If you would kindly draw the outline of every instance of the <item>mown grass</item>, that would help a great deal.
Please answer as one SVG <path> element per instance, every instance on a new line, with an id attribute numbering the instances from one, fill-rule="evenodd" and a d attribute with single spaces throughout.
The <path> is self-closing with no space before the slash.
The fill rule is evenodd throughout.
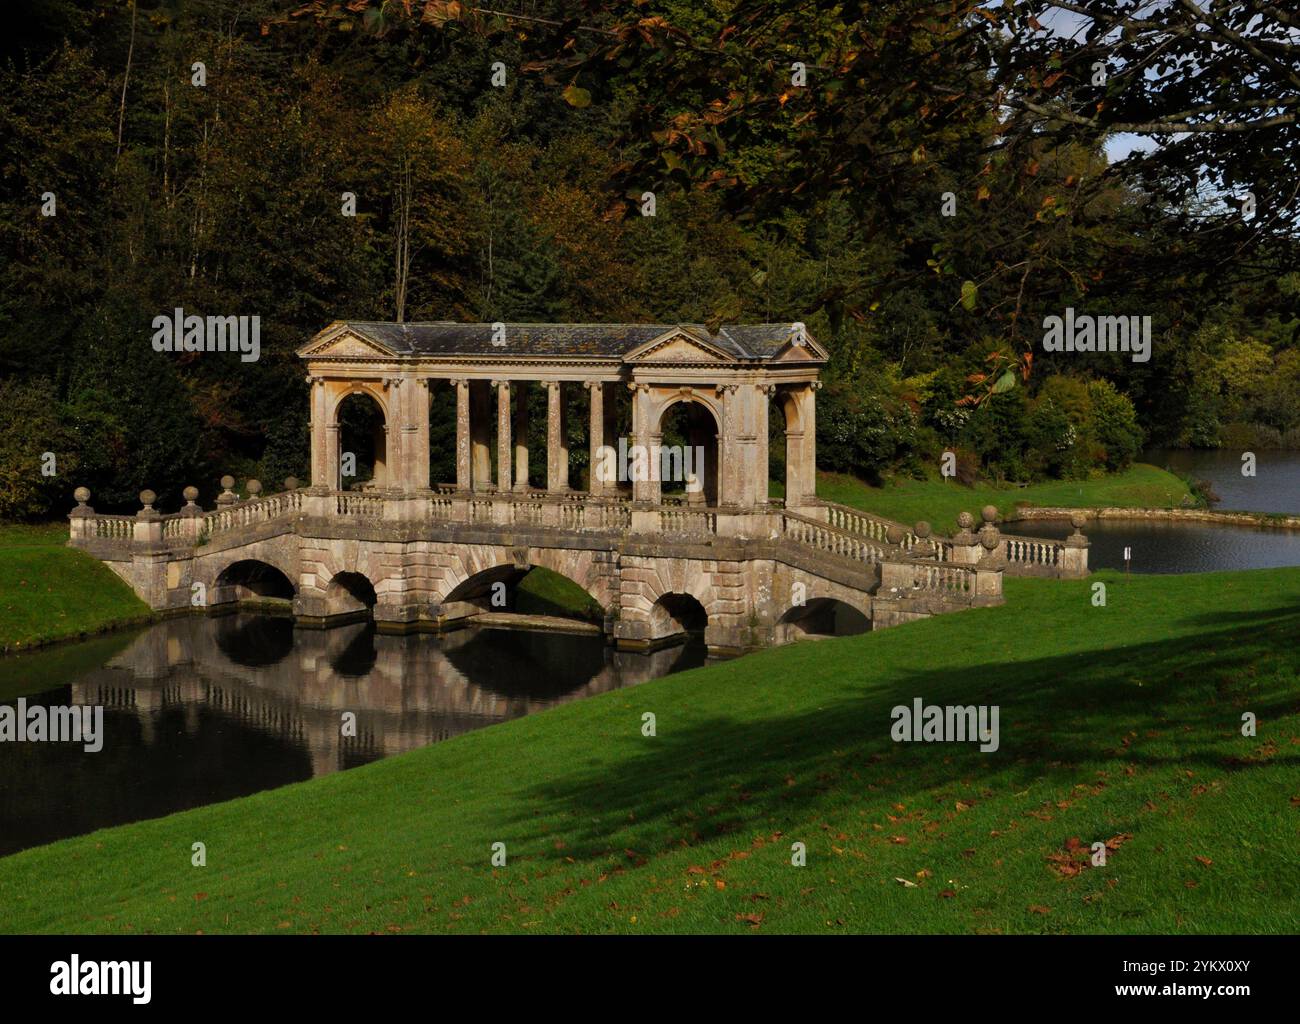
<path id="1" fill-rule="evenodd" d="M 1125 471 L 1094 480 L 1078 481 L 1051 481 L 1018 488 L 1001 488 L 986 484 L 971 487 L 940 478 L 921 480 L 899 479 L 875 488 L 851 476 L 819 472 L 817 496 L 909 524 L 925 520 L 937 531 L 948 535 L 955 531 L 958 513 L 968 510 L 979 523 L 980 509 L 992 503 L 1004 518 L 1012 514 L 1017 506 L 1158 508 L 1181 507 L 1189 492 L 1186 483 L 1175 475 L 1147 464 L 1135 464 Z"/>
<path id="2" fill-rule="evenodd" d="M 97 559 L 81 551 L 64 546 L 69 536 L 66 524 L 0 525 L 0 651 L 17 651 L 55 640 L 73 638 L 149 618 L 150 610 L 115 573 Z"/>
<path id="3" fill-rule="evenodd" d="M 5 931 L 172 932 L 1291 932 L 1300 918 L 1300 647 L 1300 569 L 1179 576 L 1099 575 L 1084 581 L 1007 579 L 1007 605 L 939 617 L 863 636 L 793 645 L 576 702 L 351 771 L 225 803 L 28 850 L 0 861 L 0 925 Z M 894 743 L 890 709 L 916 697 L 930 704 L 998 704 L 1001 748 L 985 755 L 970 744 Z M 1093 842 L 1112 844 L 1105 867 L 1085 866 Z M 191 843 L 206 843 L 207 867 L 191 867 Z M 1258 736 L 1241 736 L 1242 713 L 1258 716 Z M 492 843 L 505 843 L 507 865 L 491 866 Z M 643 713 L 656 714 L 657 736 L 642 735 Z M 795 842 L 806 844 L 807 866 L 790 863 Z M 1091 605 L 1097 582 L 1109 588 L 1105 608 Z"/>
<path id="4" fill-rule="evenodd" d="M 603 619 L 603 611 L 598 601 L 577 584 L 562 575 L 539 566 L 531 569 L 520 582 L 516 590 L 515 611 L 522 614 L 548 615 L 599 622 Z"/>

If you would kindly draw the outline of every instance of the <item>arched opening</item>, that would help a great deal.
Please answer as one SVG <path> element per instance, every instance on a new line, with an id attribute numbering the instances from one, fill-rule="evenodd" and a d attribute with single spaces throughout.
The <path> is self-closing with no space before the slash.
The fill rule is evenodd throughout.
<path id="1" fill-rule="evenodd" d="M 604 610 L 596 598 L 576 582 L 561 574 L 539 566 L 518 566 L 509 563 L 476 573 L 453 588 L 442 602 L 442 616 L 448 619 L 457 619 L 483 612 L 505 612 L 526 615 L 542 615 L 598 623 L 603 622 Z"/>
<path id="2" fill-rule="evenodd" d="M 279 569 L 263 561 L 252 559 L 238 560 L 226 567 L 217 577 L 208 598 L 209 607 L 237 602 L 255 603 L 267 606 L 276 606 L 289 603 L 295 595 L 295 588 L 289 578 Z"/>
<path id="3" fill-rule="evenodd" d="M 702 604 L 693 596 L 681 593 L 669 593 L 661 596 L 650 611 L 651 640 L 657 643 L 667 641 L 703 643 L 705 630 L 708 624 L 708 615 Z"/>
<path id="4" fill-rule="evenodd" d="M 337 407 L 336 414 L 339 436 L 338 489 L 369 489 L 387 487 L 387 430 L 383 407 L 367 392 L 355 391 L 344 397 Z"/>
<path id="5" fill-rule="evenodd" d="M 374 605 L 378 602 L 374 586 L 366 576 L 358 572 L 345 571 L 336 574 L 331 580 L 326 590 L 327 615 L 333 622 L 352 621 L 370 618 Z"/>
<path id="6" fill-rule="evenodd" d="M 711 410 L 704 404 L 691 399 L 672 403 L 662 414 L 658 429 L 660 450 L 648 453 L 654 470 L 659 472 L 661 496 L 712 507 L 719 503 L 719 426 Z"/>
<path id="7" fill-rule="evenodd" d="M 857 635 L 872 630 L 871 621 L 859 610 L 844 602 L 828 598 L 817 598 L 788 610 L 779 622 L 778 641 L 783 642 L 808 637 L 828 637 Z"/>
<path id="8" fill-rule="evenodd" d="M 603 621 L 604 611 L 598 601 L 585 589 L 565 576 L 540 566 L 533 566 L 516 586 L 515 610 L 521 614 L 544 615 L 599 623 Z"/>
<path id="9" fill-rule="evenodd" d="M 789 455 L 788 431 L 798 431 L 798 419 L 797 406 L 788 391 L 778 390 L 768 399 L 768 494 L 784 498 L 787 491 Z"/>

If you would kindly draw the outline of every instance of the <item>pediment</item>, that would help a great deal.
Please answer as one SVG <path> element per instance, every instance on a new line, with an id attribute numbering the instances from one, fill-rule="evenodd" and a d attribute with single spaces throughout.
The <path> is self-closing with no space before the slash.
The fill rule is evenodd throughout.
<path id="1" fill-rule="evenodd" d="M 770 362 L 798 362 L 815 361 L 824 362 L 829 358 L 828 353 L 809 335 L 805 334 L 803 344 L 796 344 L 792 341 L 788 341 L 771 357 Z"/>
<path id="2" fill-rule="evenodd" d="M 381 344 L 362 337 L 345 325 L 333 325 L 323 331 L 296 352 L 300 357 L 314 359 L 345 358 L 374 358 L 391 359 L 396 353 Z"/>
<path id="3" fill-rule="evenodd" d="M 630 363 L 719 363 L 732 362 L 733 356 L 693 332 L 680 328 L 676 328 L 628 352 L 624 361 Z"/>

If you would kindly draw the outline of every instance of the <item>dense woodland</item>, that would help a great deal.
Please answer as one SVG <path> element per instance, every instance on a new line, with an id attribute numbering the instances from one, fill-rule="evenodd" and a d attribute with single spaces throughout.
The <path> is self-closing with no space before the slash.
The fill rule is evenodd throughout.
<path id="1" fill-rule="evenodd" d="M 136 492 L 150 486 L 169 510 L 191 482 L 210 500 L 222 472 L 274 482 L 307 474 L 307 399 L 295 348 L 333 319 L 666 322 L 803 321 L 832 354 L 819 404 L 819 464 L 869 478 L 931 472 L 944 449 L 957 451 L 961 477 L 1015 480 L 1082 476 L 1126 466 L 1145 444 L 1300 448 L 1300 173 L 1295 119 L 1300 86 L 1300 18 L 1271 3 L 1195 5 L 914 2 L 884 4 L 669 0 L 624 3 L 505 1 L 491 13 L 458 3 L 270 0 L 16 0 L 0 51 L 0 519 L 63 515 L 81 483 L 101 510 L 134 509 Z M 261 358 L 252 364 L 222 353 L 155 353 L 150 321 L 178 306 L 199 314 L 261 316 Z M 1152 316 L 1153 358 L 1041 351 L 1044 316 L 1078 313 Z M 1106 141 L 1126 129 L 1161 143 L 1146 155 L 1112 162 Z M 434 479 L 452 478 L 449 430 L 435 428 Z M 585 416 L 571 416 L 571 447 L 581 459 Z M 57 474 L 40 474 L 43 452 L 57 453 Z M 643 192 L 656 194 L 654 217 L 640 214 Z M 343 216 L 343 192 L 356 195 L 356 217 Z"/>

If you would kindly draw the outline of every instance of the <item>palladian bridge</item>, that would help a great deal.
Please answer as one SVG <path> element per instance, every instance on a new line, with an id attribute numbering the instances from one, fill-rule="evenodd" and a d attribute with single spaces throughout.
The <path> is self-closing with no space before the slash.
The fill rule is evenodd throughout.
<path id="1" fill-rule="evenodd" d="M 735 653 L 807 635 L 883 627 L 936 613 L 1002 602 L 1002 573 L 1086 576 L 1088 543 L 1078 530 L 1063 542 L 1008 536 L 997 529 L 995 508 L 985 508 L 980 528 L 964 513 L 953 537 L 937 537 L 926 522 L 907 526 L 816 497 L 816 398 L 827 353 L 798 323 L 724 326 L 713 334 L 703 326 L 334 322 L 298 351 L 306 366 L 311 418 L 311 485 L 288 479 L 281 493 L 267 494 L 250 479 L 240 496 L 227 476 L 213 511 L 198 507 L 192 486 L 180 511 L 162 515 L 148 490 L 136 516 L 97 515 L 79 487 L 69 542 L 103 559 L 156 611 L 216 608 L 287 599 L 300 626 L 325 626 L 371 615 L 380 631 L 442 630 L 474 622 L 556 627 L 560 624 L 512 614 L 514 588 L 531 568 L 542 566 L 578 584 L 604 612 L 600 627 L 620 649 L 650 649 L 701 630 L 712 652 Z M 441 400 L 446 423 L 454 402 L 455 480 L 431 480 L 431 409 Z M 369 405 L 373 429 L 364 444 L 371 479 L 352 478 L 359 454 L 344 449 L 346 408 Z M 772 418 L 784 443 L 784 497 L 769 497 L 769 438 Z M 530 450 L 529 410 L 540 411 L 539 385 L 545 391 L 545 458 Z M 585 411 L 586 451 L 569 451 L 573 407 Z"/>

